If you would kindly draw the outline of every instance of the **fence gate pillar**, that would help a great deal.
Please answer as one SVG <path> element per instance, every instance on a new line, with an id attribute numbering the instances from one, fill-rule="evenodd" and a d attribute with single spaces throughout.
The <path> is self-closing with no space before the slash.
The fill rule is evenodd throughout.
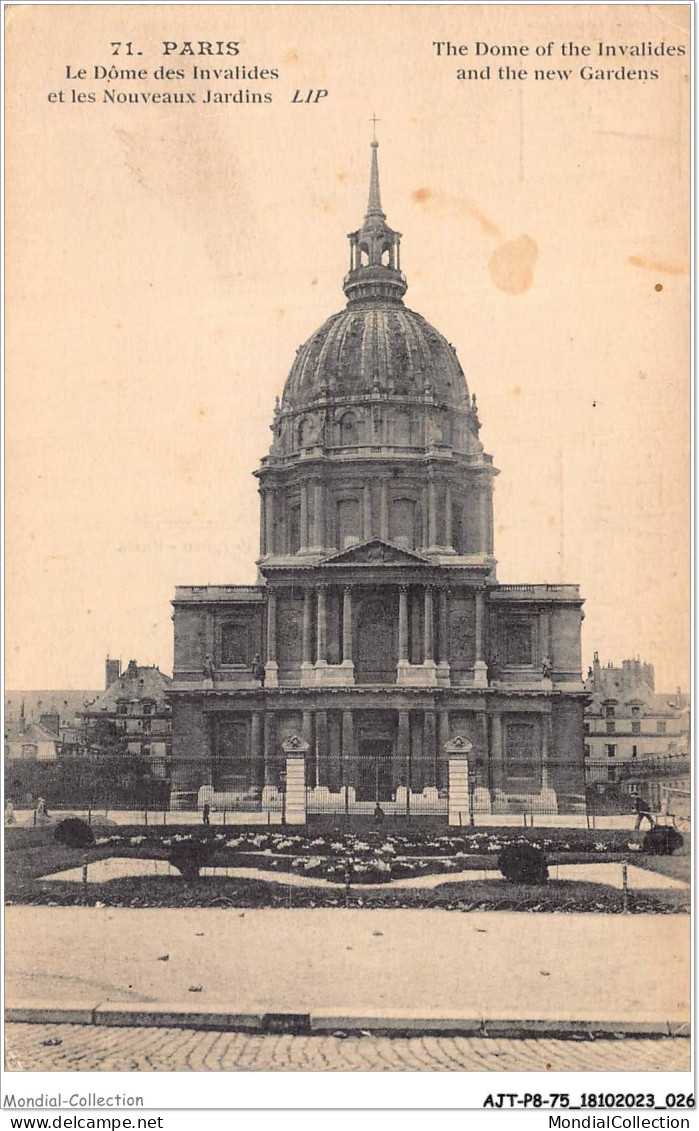
<path id="1" fill-rule="evenodd" d="M 469 826 L 469 755 L 472 750 L 472 742 L 458 735 L 443 746 L 448 762 L 448 821 L 450 826 Z"/>
<path id="2" fill-rule="evenodd" d="M 285 756 L 286 764 L 285 819 L 287 824 L 302 825 L 306 823 L 306 794 L 305 771 L 305 757 L 309 747 L 309 743 L 299 736 L 294 735 L 283 742 L 282 747 Z"/>

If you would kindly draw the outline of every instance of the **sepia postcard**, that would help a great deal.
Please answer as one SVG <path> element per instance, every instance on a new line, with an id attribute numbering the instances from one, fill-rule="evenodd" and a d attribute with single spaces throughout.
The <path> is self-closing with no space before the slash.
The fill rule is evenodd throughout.
<path id="1" fill-rule="evenodd" d="M 251 1096 L 256 1074 L 351 1074 L 336 1098 L 351 1107 L 353 1073 L 438 1081 L 443 1105 L 599 1115 L 661 1108 L 656 1127 L 688 1127 L 690 1088 L 690 4 L 14 4 L 6 6 L 6 653 L 4 684 L 5 1108 L 137 1112 L 159 1072 L 179 1074 L 151 1107 L 194 1106 L 188 1072 L 238 1074 L 226 1107 Z M 526 1095 L 497 1074 L 531 1073 Z M 86 1088 L 63 1074 L 94 1072 Z"/>

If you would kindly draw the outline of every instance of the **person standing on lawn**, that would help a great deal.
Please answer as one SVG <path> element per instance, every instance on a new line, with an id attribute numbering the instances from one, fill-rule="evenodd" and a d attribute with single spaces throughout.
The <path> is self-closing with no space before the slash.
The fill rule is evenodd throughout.
<path id="1" fill-rule="evenodd" d="M 644 817 L 648 820 L 650 827 L 653 828 L 655 823 L 649 803 L 645 797 L 636 791 L 633 796 L 636 815 L 635 830 L 639 830 Z"/>

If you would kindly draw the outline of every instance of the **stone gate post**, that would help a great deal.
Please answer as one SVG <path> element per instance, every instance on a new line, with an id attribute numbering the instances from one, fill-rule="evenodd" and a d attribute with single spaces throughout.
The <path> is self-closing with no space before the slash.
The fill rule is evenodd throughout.
<path id="1" fill-rule="evenodd" d="M 285 756 L 286 767 L 285 819 L 287 824 L 293 824 L 297 825 L 306 823 L 306 795 L 305 772 L 305 757 L 309 747 L 309 743 L 299 736 L 293 735 L 283 742 L 282 747 Z"/>
<path id="2" fill-rule="evenodd" d="M 470 741 L 458 735 L 444 745 L 444 750 L 448 760 L 448 821 L 450 826 L 469 826 L 469 755 L 473 749 Z"/>

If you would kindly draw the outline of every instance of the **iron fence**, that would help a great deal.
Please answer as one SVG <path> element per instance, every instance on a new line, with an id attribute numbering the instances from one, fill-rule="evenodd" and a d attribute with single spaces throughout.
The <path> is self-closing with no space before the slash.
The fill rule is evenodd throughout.
<path id="1" fill-rule="evenodd" d="M 21 759 L 5 761 L 5 796 L 17 810 L 33 810 L 41 797 L 49 809 L 150 814 L 189 813 L 201 819 L 205 805 L 210 820 L 284 821 L 287 801 L 286 763 L 282 754 L 260 761 L 247 758 L 195 759 L 77 756 L 46 762 Z M 608 815 L 633 813 L 636 793 L 641 793 L 653 809 L 660 810 L 669 790 L 681 793 L 689 786 L 689 758 L 633 759 L 611 765 L 609 761 L 584 759 L 513 761 L 474 756 L 469 761 L 468 789 L 457 803 L 464 824 L 482 816 L 556 814 Z M 378 750 L 345 758 L 338 754 L 320 762 L 311 755 L 305 762 L 305 810 L 310 821 L 318 818 L 435 820 L 446 821 L 454 808 L 454 798 L 450 799 L 449 763 L 445 755 L 396 758 L 391 751 Z"/>

